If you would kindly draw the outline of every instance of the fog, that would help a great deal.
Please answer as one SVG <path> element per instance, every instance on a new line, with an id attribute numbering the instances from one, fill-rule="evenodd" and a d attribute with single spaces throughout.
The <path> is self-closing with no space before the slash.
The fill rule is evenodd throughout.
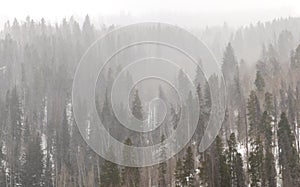
<path id="1" fill-rule="evenodd" d="M 55 0 L 46 2 L 36 0 L 20 1 L 13 0 L 2 2 L 0 8 L 0 25 L 3 26 L 4 22 L 17 18 L 18 20 L 23 19 L 30 14 L 31 19 L 40 20 L 43 16 L 48 22 L 55 23 L 61 21 L 61 19 L 73 16 L 78 20 L 82 20 L 86 14 L 89 14 L 95 24 L 99 26 L 103 24 L 116 24 L 120 25 L 129 24 L 134 22 L 157 21 L 166 22 L 188 27 L 202 27 L 219 25 L 225 22 L 232 27 L 237 27 L 260 21 L 270 21 L 276 18 L 284 18 L 298 16 L 300 15 L 300 2 L 295 0 L 277 0 L 279 1 L 266 0 L 262 1 L 258 0 L 247 1 L 235 0 L 229 0 L 225 1 L 219 0 L 213 0 L 209 1 L 201 0 L 190 0 L 186 1 L 174 0 L 166 0 L 162 1 L 158 0 L 129 0 L 125 1 L 121 0 L 111 0 L 109 1 L 99 0 L 73 1 L 69 0 L 63 1 Z"/>
<path id="2" fill-rule="evenodd" d="M 198 186 L 221 187 L 272 186 L 295 187 L 300 185 L 300 10 L 300 2 L 291 0 L 140 0 L 58 1 L 29 0 L 23 1 L 9 0 L 0 3 L 0 187 L 30 186 L 63 187 L 88 187 L 92 186 L 111 187 L 159 187 L 176 186 L 193 187 Z M 132 23 L 152 21 L 169 23 L 143 23 L 128 25 Z"/>

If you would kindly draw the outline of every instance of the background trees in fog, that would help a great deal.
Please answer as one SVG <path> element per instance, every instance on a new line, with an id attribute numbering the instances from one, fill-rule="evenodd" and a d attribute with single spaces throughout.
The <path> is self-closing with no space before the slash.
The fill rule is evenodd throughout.
<path id="1" fill-rule="evenodd" d="M 100 157 L 90 149 L 80 134 L 73 117 L 71 99 L 71 88 L 76 66 L 88 46 L 97 38 L 115 28 L 115 26 L 104 27 L 96 30 L 87 16 L 82 26 L 72 18 L 53 25 L 46 24 L 45 20 L 34 21 L 27 17 L 25 21 L 7 22 L 1 32 L 0 49 L 0 186 L 103 186 L 107 187 L 124 186 L 207 186 L 211 187 L 226 186 L 278 186 L 295 187 L 300 185 L 300 165 L 299 161 L 300 137 L 300 39 L 300 18 L 281 19 L 240 28 L 234 31 L 225 26 L 215 28 L 199 29 L 195 33 L 209 45 L 219 60 L 228 90 L 225 117 L 221 131 L 211 146 L 203 153 L 198 152 L 197 148 L 208 122 L 211 109 L 211 100 L 210 89 L 221 89 L 214 85 L 218 80 L 212 76 L 205 80 L 199 69 L 195 69 L 194 83 L 197 90 L 196 94 L 186 89 L 184 104 L 189 105 L 199 98 L 200 108 L 200 117 L 197 129 L 190 143 L 179 154 L 163 163 L 151 167 L 137 168 L 119 166 Z M 96 102 L 99 115 L 107 121 L 109 131 L 127 145 L 137 145 L 144 140 L 159 141 L 168 136 L 177 125 L 180 115 L 180 108 L 169 100 L 168 106 L 170 110 L 165 127 L 156 137 L 140 137 L 135 134 L 127 136 L 115 129 L 118 122 L 113 113 L 107 97 L 99 97 Z M 143 104 L 143 94 L 137 89 L 131 104 L 133 115 L 138 118 L 147 119 L 149 112 Z M 98 89 L 110 90 L 112 78 L 118 73 L 117 68 L 111 68 L 103 75 L 106 85 Z M 155 90 L 159 98 L 169 98 L 170 92 L 162 86 Z M 125 159 L 131 159 L 133 163 L 138 155 L 120 150 Z M 94 126 L 87 125 L 86 136 L 95 139 Z M 184 79 L 180 70 L 175 77 L 180 87 L 185 86 Z M 90 115 L 83 103 L 81 108 L 83 115 Z M 124 83 L 129 85 L 131 74 L 127 73 Z M 160 150 L 163 156 L 169 150 Z M 119 110 L 126 110 L 120 105 Z M 188 116 L 182 115 L 184 119 Z"/>

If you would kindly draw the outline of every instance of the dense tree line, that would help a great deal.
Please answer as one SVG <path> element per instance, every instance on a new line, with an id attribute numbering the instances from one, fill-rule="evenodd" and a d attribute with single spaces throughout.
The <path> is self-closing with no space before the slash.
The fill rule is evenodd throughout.
<path id="1" fill-rule="evenodd" d="M 251 35 L 249 30 L 262 29 L 261 25 L 239 29 L 227 43 L 223 51 L 221 68 L 227 88 L 227 98 L 225 117 L 221 131 L 212 144 L 205 152 L 199 152 L 197 148 L 207 125 L 212 106 L 211 89 L 221 89 L 212 87 L 218 80 L 213 75 L 206 80 L 199 69 L 195 70 L 194 82 L 197 92 L 186 91 L 184 104 L 192 105 L 197 98 L 201 105 L 198 126 L 191 142 L 175 157 L 154 166 L 141 168 L 120 166 L 102 158 L 90 149 L 80 134 L 73 116 L 71 97 L 71 88 L 76 66 L 85 50 L 95 39 L 113 29 L 114 25 L 110 27 L 95 28 L 87 15 L 82 25 L 72 18 L 55 25 L 47 24 L 44 19 L 37 22 L 28 18 L 23 22 L 19 22 L 15 19 L 13 23 L 7 22 L 1 34 L 0 47 L 0 187 L 26 186 L 76 186 L 80 187 L 89 186 L 115 187 L 122 186 L 136 187 L 141 186 L 182 186 L 186 187 L 201 186 L 216 187 L 273 186 L 295 187 L 300 186 L 300 63 L 300 45 L 296 48 L 293 34 L 297 28 L 291 31 L 286 29 L 280 20 L 272 24 L 281 26 L 282 30 L 275 43 L 267 42 L 261 46 L 260 58 L 253 58 L 250 63 L 242 59 L 243 54 L 247 54 L 247 49 L 252 50 L 254 44 L 245 42 L 252 40 L 252 36 L 258 37 L 259 33 Z M 144 144 L 145 140 L 163 142 L 178 124 L 181 115 L 184 120 L 188 117 L 181 113 L 180 108 L 169 103 L 170 113 L 167 119 L 167 127 L 153 137 L 142 138 L 134 134 L 127 136 L 115 129 L 118 122 L 110 105 L 110 99 L 107 95 L 97 100 L 97 110 L 102 119 L 106 121 L 109 131 L 127 145 Z M 143 104 L 142 94 L 136 88 L 131 103 L 133 116 L 139 119 L 145 119 L 148 115 Z M 111 90 L 111 79 L 119 72 L 111 67 L 104 76 L 107 91 Z M 121 153 L 127 162 L 135 162 L 138 156 L 129 150 Z M 186 82 L 180 70 L 176 78 L 180 88 L 186 89 Z M 169 92 L 160 86 L 157 90 L 157 96 L 162 99 L 168 98 Z M 96 138 L 92 126 L 87 126 L 87 134 L 88 138 Z M 166 157 L 167 148 L 163 147 L 160 151 L 161 158 Z M 130 74 L 127 74 L 124 85 L 131 81 Z M 114 157 L 116 153 L 109 151 L 109 156 Z M 271 25 L 267 24 L 263 28 L 270 29 Z M 249 54 L 244 57 L 249 61 Z M 238 58 L 235 51 L 239 53 Z"/>

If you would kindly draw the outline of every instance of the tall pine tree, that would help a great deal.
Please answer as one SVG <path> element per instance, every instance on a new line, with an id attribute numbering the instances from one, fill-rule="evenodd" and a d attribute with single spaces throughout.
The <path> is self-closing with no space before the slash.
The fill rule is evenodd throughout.
<path id="1" fill-rule="evenodd" d="M 283 186 L 298 186 L 300 183 L 299 177 L 300 173 L 299 162 L 299 156 L 295 147 L 295 140 L 293 135 L 292 134 L 289 122 L 285 113 L 283 113 L 282 112 L 280 121 L 278 125 L 278 130 L 277 134 L 278 136 L 279 158 L 279 162 L 282 175 L 282 182 Z"/>

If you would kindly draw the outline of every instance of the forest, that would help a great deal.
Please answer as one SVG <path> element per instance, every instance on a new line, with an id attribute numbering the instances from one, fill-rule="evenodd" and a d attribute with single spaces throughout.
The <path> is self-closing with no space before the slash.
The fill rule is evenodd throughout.
<path id="1" fill-rule="evenodd" d="M 144 167 L 133 167 L 118 165 L 99 156 L 88 144 L 86 140 L 97 138 L 95 126 L 87 125 L 85 135 L 79 132 L 74 116 L 72 102 L 72 85 L 76 68 L 83 54 L 95 40 L 120 26 L 116 25 L 94 25 L 87 15 L 81 25 L 72 17 L 55 24 L 46 22 L 45 19 L 35 20 L 28 17 L 24 20 L 7 21 L 0 33 L 0 187 L 13 187 L 17 186 L 32 187 L 38 186 L 53 187 L 165 187 L 169 186 L 184 187 L 278 187 L 300 187 L 300 18 L 276 19 L 270 22 L 251 24 L 234 30 L 227 25 L 189 30 L 196 36 L 205 42 L 215 55 L 222 71 L 227 90 L 227 97 L 225 114 L 221 129 L 214 141 L 204 152 L 199 152 L 198 147 L 210 117 L 210 113 L 213 109 L 211 89 L 218 89 L 216 77 L 212 76 L 205 79 L 200 69 L 194 69 L 193 82 L 196 88 L 195 93 L 185 88 L 186 81 L 180 70 L 175 77 L 179 86 L 186 90 L 184 105 L 191 106 L 196 100 L 200 103 L 199 118 L 196 131 L 187 146 L 172 158 L 156 165 Z M 125 131 L 121 133 L 115 128 L 120 123 L 114 114 L 107 95 L 96 97 L 97 112 L 106 123 L 106 129 L 120 141 L 129 146 L 145 144 L 136 134 Z M 143 138 L 149 141 L 160 142 L 170 135 L 181 117 L 181 109 L 173 103 L 171 91 L 163 85 L 152 90 L 158 97 L 169 102 L 166 106 L 170 111 L 166 117 L 164 129 L 150 137 Z M 133 117 L 150 120 L 148 125 L 156 120 L 144 104 L 144 99 L 148 93 L 137 87 L 130 101 Z M 98 87 L 103 92 L 111 90 L 113 79 L 120 73 L 119 67 L 108 67 L 103 78 L 106 87 Z M 119 154 L 134 162 L 137 155 L 120 150 Z M 129 71 L 124 78 L 124 88 L 132 81 L 132 76 Z M 84 115 L 90 116 L 83 103 L 81 108 Z M 160 155 L 164 155 L 166 150 L 162 149 Z M 94 120 L 91 115 L 87 123 Z M 125 110 L 121 104 L 119 110 Z M 183 114 L 184 121 L 188 117 Z"/>

